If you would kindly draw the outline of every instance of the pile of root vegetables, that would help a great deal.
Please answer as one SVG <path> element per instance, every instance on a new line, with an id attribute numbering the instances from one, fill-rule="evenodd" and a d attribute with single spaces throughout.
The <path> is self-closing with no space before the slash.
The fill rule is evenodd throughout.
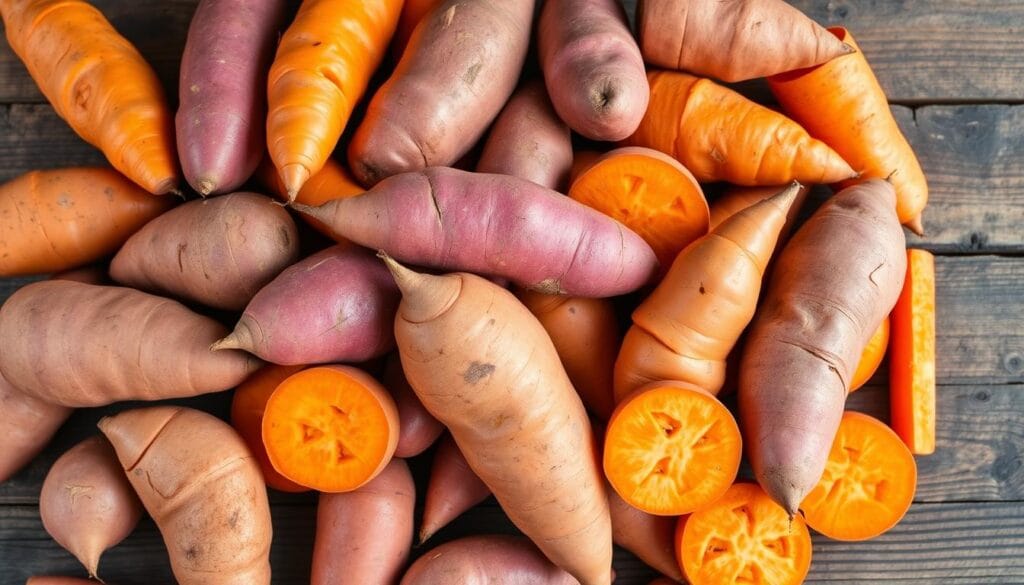
<path id="1" fill-rule="evenodd" d="M 0 481 L 12 476 L 43 448 L 74 409 L 233 391 L 230 420 L 167 403 L 120 410 L 54 464 L 41 490 L 40 511 L 46 530 L 96 577 L 101 553 L 129 535 L 143 512 L 154 519 L 164 538 L 175 577 L 180 584 L 270 584 L 272 531 L 267 489 L 320 492 L 312 564 L 313 584 L 611 583 L 613 541 L 674 582 L 795 584 L 805 579 L 811 560 L 810 529 L 841 541 L 875 538 L 899 522 L 915 497 L 915 455 L 934 451 L 934 263 L 927 251 L 906 249 L 903 226 L 921 234 L 927 190 L 923 173 L 850 31 L 823 28 L 781 0 L 640 0 L 633 29 L 617 0 L 304 0 L 293 15 L 282 0 L 200 0 L 182 58 L 176 115 L 151 67 L 96 9 L 81 0 L 0 0 L 7 39 L 56 111 L 83 139 L 103 151 L 113 168 L 54 168 L 30 172 L 0 187 L 0 276 L 53 274 L 17 290 L 0 308 Z M 526 538 L 481 534 L 436 545 L 434 533 L 491 494 Z M 888 348 L 892 425 L 844 409 L 846 396 L 871 378 Z M 757 104 L 722 83 L 765 77 L 779 108 Z M 831 185 L 836 192 L 803 222 L 796 218 L 811 185 Z M 405 458 L 433 457 L 429 481 L 417 491 Z M 74 578 L 37 577 L 35 585 L 87 583 Z M 757 480 L 736 481 L 745 454 Z M 432 550 L 409 564 L 413 540 Z M 719 400 L 734 391 L 736 409 Z"/>

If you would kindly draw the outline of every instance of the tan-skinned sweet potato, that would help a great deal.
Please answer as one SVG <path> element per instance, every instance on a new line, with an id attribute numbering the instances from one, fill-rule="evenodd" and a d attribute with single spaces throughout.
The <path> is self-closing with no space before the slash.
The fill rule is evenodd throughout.
<path id="1" fill-rule="evenodd" d="M 70 407 L 55 405 L 20 391 L 0 375 L 0 442 L 4 447 L 0 452 L 0 483 L 4 482 L 26 465 L 42 450 L 72 412 Z"/>
<path id="2" fill-rule="evenodd" d="M 443 544 L 426 553 L 411 565 L 402 580 L 400 585 L 430 585 L 449 584 L 480 585 L 501 583 L 507 585 L 578 585 L 578 581 L 546 559 L 536 547 L 525 539 L 506 535 L 477 535 L 463 538 Z"/>
<path id="3" fill-rule="evenodd" d="M 113 446 L 129 480 L 160 530 L 169 553 L 172 570 L 179 585 L 270 585 L 269 551 L 272 533 L 267 493 L 258 464 L 243 440 L 229 425 L 207 413 L 182 407 L 157 406 L 127 411 L 100 420 L 98 426 Z"/>
<path id="4" fill-rule="evenodd" d="M 33 576 L 27 580 L 26 585 L 97 585 L 99 582 L 91 580 L 71 577 L 55 576 Z"/>
<path id="5" fill-rule="evenodd" d="M 636 555 L 639 559 L 652 568 L 678 582 L 683 581 L 683 575 L 675 556 L 674 541 L 677 518 L 672 516 L 657 516 L 638 510 L 623 500 L 613 489 L 608 489 L 609 503 L 612 521 L 613 539 L 615 543 Z"/>

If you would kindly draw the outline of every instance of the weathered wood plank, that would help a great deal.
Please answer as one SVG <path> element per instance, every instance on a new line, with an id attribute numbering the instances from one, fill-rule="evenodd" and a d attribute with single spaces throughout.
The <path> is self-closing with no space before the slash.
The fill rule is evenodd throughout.
<path id="1" fill-rule="evenodd" d="M 833 542 L 815 534 L 813 564 L 807 583 L 984 583 L 1005 584 L 1024 580 L 1024 558 L 1019 553 L 1024 545 L 1024 507 L 1011 503 L 917 504 L 897 527 L 875 540 L 858 543 Z M 83 575 L 75 560 L 44 534 L 36 508 L 25 506 L 0 506 L 0 583 L 23 583 L 28 576 L 41 573 Z M 172 582 L 166 552 L 155 526 L 147 518 L 128 539 L 105 555 L 100 567 L 101 575 L 113 585 L 147 585 Z M 307 584 L 315 523 L 315 507 L 307 506 L 275 506 L 272 511 L 275 533 L 271 556 L 275 585 Z M 428 545 L 414 549 L 413 556 L 422 555 L 439 543 L 470 533 L 516 533 L 514 528 L 500 510 L 490 505 L 473 509 L 436 536 Z M 617 548 L 614 563 L 620 585 L 645 585 L 655 573 L 627 552 Z"/>

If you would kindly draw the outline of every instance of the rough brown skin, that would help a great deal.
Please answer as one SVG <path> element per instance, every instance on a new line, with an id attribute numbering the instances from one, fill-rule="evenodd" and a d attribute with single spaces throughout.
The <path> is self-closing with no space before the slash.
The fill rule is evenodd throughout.
<path id="1" fill-rule="evenodd" d="M 29 284 L 15 292 L 0 309 L 0 338 L 24 340 L 16 344 L 8 343 L 0 347 L 0 370 L 10 383 L 24 392 L 39 399 L 66 406 L 97 406 L 125 400 L 151 400 L 198 395 L 233 388 L 261 365 L 259 360 L 239 350 L 211 352 L 208 346 L 228 332 L 220 323 L 191 311 L 177 302 L 126 288 L 93 285 L 67 281 L 45 281 Z"/>
<path id="2" fill-rule="evenodd" d="M 21 392 L 0 376 L 0 443 L 3 447 L 0 451 L 0 484 L 7 480 L 33 459 L 45 446 L 72 412 L 71 408 L 52 404 Z"/>
<path id="3" fill-rule="evenodd" d="M 717 78 L 727 82 L 735 82 L 813 66 L 854 51 L 852 47 L 840 41 L 800 11 L 782 0 L 640 0 L 638 7 L 636 25 L 643 57 L 648 63 L 664 68 L 688 71 L 697 75 Z"/>
<path id="4" fill-rule="evenodd" d="M 103 552 L 119 543 L 133 531 L 142 514 L 142 505 L 128 481 L 109 442 L 101 436 L 93 436 L 68 450 L 52 466 L 43 483 L 39 499 L 39 510 L 44 528 L 59 544 L 73 554 L 86 567 L 91 577 L 96 577 L 98 565 Z"/>
<path id="5" fill-rule="evenodd" d="M 397 353 L 392 353 L 388 358 L 383 375 L 382 382 L 394 399 L 398 412 L 400 424 L 399 437 L 394 456 L 402 458 L 413 457 L 420 454 L 432 445 L 444 431 L 444 426 L 425 409 L 422 403 L 406 380 Z"/>
<path id="6" fill-rule="evenodd" d="M 420 543 L 425 542 L 439 530 L 456 518 L 491 495 L 490 489 L 473 471 L 450 435 L 445 435 L 434 454 L 425 497 L 421 526 L 418 537 Z"/>
<path id="7" fill-rule="evenodd" d="M 401 585 L 437 585 L 441 584 L 480 585 L 578 585 L 578 581 L 566 572 L 551 564 L 535 546 L 525 539 L 506 535 L 479 535 L 466 537 L 443 544 L 424 554 L 412 564 L 401 581 Z"/>
<path id="8" fill-rule="evenodd" d="M 259 290 L 299 257 L 298 229 L 286 210 L 267 196 L 242 192 L 209 199 L 195 200 L 180 206 L 151 221 L 128 240 L 111 262 L 110 275 L 118 283 L 138 289 L 187 299 L 215 308 L 240 311 Z"/>
<path id="9" fill-rule="evenodd" d="M 356 179 L 368 187 L 393 174 L 435 166 L 450 166 L 470 150 L 498 114 L 514 90 L 524 63 L 529 43 L 534 0 L 448 0 L 427 14 L 416 28 L 402 57 L 391 77 L 375 94 L 349 146 L 349 166 Z"/>
<path id="10" fill-rule="evenodd" d="M 613 489 L 608 489 L 614 542 L 634 554 L 650 567 L 678 582 L 683 582 L 683 576 L 675 555 L 674 546 L 674 535 L 678 518 L 670 516 L 657 516 L 645 513 L 633 507 L 620 498 Z"/>
<path id="11" fill-rule="evenodd" d="M 573 153 L 570 130 L 554 111 L 542 80 L 533 80 L 520 87 L 507 103 L 491 129 L 476 168 L 477 172 L 509 175 L 528 180 L 557 191 L 565 192 L 568 187 L 568 180 L 573 161 Z"/>
<path id="12" fill-rule="evenodd" d="M 625 139 L 636 130 L 646 110 L 649 97 L 649 88 L 640 51 L 629 27 L 624 10 L 618 0 L 547 0 L 542 10 L 538 26 L 538 50 L 547 88 L 556 112 L 573 130 L 592 140 L 613 141 Z"/>
<path id="13" fill-rule="evenodd" d="M 777 258 L 766 297 L 749 330 L 740 367 L 739 392 L 740 414 L 749 457 L 759 483 L 791 516 L 822 475 L 841 418 L 850 382 L 865 345 L 896 302 L 903 284 L 906 264 L 905 237 L 895 212 L 895 193 L 891 184 L 875 179 L 844 190 L 827 201 L 792 238 Z"/>
<path id="14" fill-rule="evenodd" d="M 313 555 L 311 585 L 392 585 L 400 578 L 412 545 L 415 499 L 415 488 L 412 477 L 404 460 L 394 457 L 385 469 L 372 481 L 352 492 L 320 495 Z"/>
<path id="15" fill-rule="evenodd" d="M 611 528 L 604 483 L 597 460 L 591 425 L 551 342 L 540 323 L 510 292 L 468 272 L 437 276 L 415 273 L 383 255 L 403 295 L 394 327 L 405 376 L 427 409 L 447 426 L 471 468 L 487 484 L 513 523 L 536 543 L 549 559 L 579 578 L 584 585 L 609 585 L 611 576 Z"/>
<path id="16" fill-rule="evenodd" d="M 169 553 L 172 570 L 179 585 L 270 585 L 269 553 L 272 531 L 267 493 L 258 464 L 239 435 L 227 424 L 207 413 L 182 407 L 157 406 L 126 411 L 100 420 L 98 426 L 114 447 L 122 466 L 146 509 L 159 528 Z"/>

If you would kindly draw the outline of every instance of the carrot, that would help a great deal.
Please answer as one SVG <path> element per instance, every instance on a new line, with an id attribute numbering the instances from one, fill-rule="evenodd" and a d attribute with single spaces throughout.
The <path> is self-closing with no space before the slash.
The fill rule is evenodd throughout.
<path id="1" fill-rule="evenodd" d="M 657 516 L 640 511 L 627 503 L 612 490 L 608 491 L 614 543 L 631 552 L 647 565 L 659 572 L 670 577 L 676 582 L 682 581 L 682 573 L 676 558 L 674 546 L 674 535 L 677 519 L 671 516 Z"/>
<path id="2" fill-rule="evenodd" d="M 803 518 L 799 516 L 791 517 L 755 484 L 736 483 L 717 502 L 680 520 L 676 534 L 677 555 L 689 583 L 693 585 L 717 585 L 729 583 L 770 583 L 774 585 L 799 585 L 807 575 L 811 559 L 811 538 Z"/>
<path id="3" fill-rule="evenodd" d="M 608 423 L 604 447 L 603 463 L 605 474 L 613 488 L 623 500 L 640 510 L 655 515 L 678 515 L 687 514 L 713 502 L 723 495 L 736 478 L 742 453 L 740 431 L 729 410 L 706 391 L 692 384 L 680 382 L 655 382 L 639 388 L 619 404 Z"/>
<path id="4" fill-rule="evenodd" d="M 268 77 L 268 98 L 267 141 L 271 157 L 285 186 L 289 201 L 293 201 L 306 181 L 321 170 L 337 143 L 355 106 L 367 88 L 370 78 L 382 60 L 397 24 L 402 4 L 401 0 L 369 2 L 353 0 L 304 0 L 294 20 L 282 37 Z"/>
<path id="5" fill-rule="evenodd" d="M 134 47 L 114 29 L 99 10 L 84 0 L 1 0 L 0 7 L 8 41 L 59 116 L 64 119 L 81 138 L 100 149 L 115 168 L 152 194 L 165 194 L 176 190 L 178 180 L 173 121 L 161 84 L 154 71 Z"/>
<path id="6" fill-rule="evenodd" d="M 691 244 L 680 253 L 661 282 L 633 313 L 633 325 L 626 334 L 615 365 L 614 391 L 617 401 L 646 383 L 662 380 L 676 380 L 694 384 L 715 395 L 724 383 L 727 357 L 756 311 L 762 277 L 776 245 L 776 241 L 799 187 L 794 184 L 783 191 L 734 215 L 718 226 L 713 232 Z"/>
<path id="7" fill-rule="evenodd" d="M 890 318 L 886 317 L 878 327 L 863 351 L 861 357 L 850 383 L 850 389 L 851 393 L 862 387 L 874 374 L 877 370 L 885 356 L 890 337 Z"/>
<path id="8" fill-rule="evenodd" d="M 382 471 L 392 457 L 398 440 L 398 414 L 393 400 L 384 388 L 366 373 L 348 366 L 331 365 L 306 369 L 292 375 L 279 384 L 267 403 L 264 415 L 262 436 L 270 462 L 277 471 L 293 482 L 323 492 L 345 492 L 354 490 L 370 481 Z"/>
<path id="9" fill-rule="evenodd" d="M 444 0 L 405 0 L 402 4 L 401 12 L 395 33 L 391 43 L 392 53 L 396 60 L 401 58 L 416 27 L 433 8 L 440 4 Z"/>
<path id="10" fill-rule="evenodd" d="M 398 355 L 394 351 L 388 357 L 384 367 L 382 382 L 394 399 L 399 417 L 400 428 L 399 437 L 394 456 L 404 458 L 413 457 L 420 454 L 432 445 L 444 431 L 444 426 L 427 411 L 405 378 Z"/>
<path id="11" fill-rule="evenodd" d="M 769 78 L 769 87 L 786 113 L 802 125 L 812 135 L 836 150 L 860 175 L 855 179 L 839 182 L 838 188 L 844 188 L 858 181 L 874 178 L 886 178 L 893 183 L 897 194 L 897 211 L 900 221 L 918 235 L 923 234 L 921 214 L 928 200 L 927 182 L 916 156 L 893 117 L 886 97 L 863 53 L 859 49 L 852 35 L 844 27 L 829 28 L 829 32 L 858 51 L 817 67 L 784 74 Z"/>
<path id="12" fill-rule="evenodd" d="M 492 492 L 470 467 L 462 453 L 450 435 L 446 435 L 441 441 L 435 453 L 426 492 L 419 538 L 420 544 L 426 541 L 438 531 L 463 513 L 486 499 Z"/>
<path id="13" fill-rule="evenodd" d="M 4 277 L 60 271 L 93 262 L 113 253 L 135 232 L 148 222 L 172 207 L 174 199 L 153 197 L 111 169 L 80 167 L 29 172 L 0 186 L 0 276 Z"/>
<path id="14" fill-rule="evenodd" d="M 739 406 L 752 467 L 760 484 L 770 496 L 792 514 L 821 477 L 842 414 L 852 376 L 866 344 L 895 303 L 905 277 L 905 237 L 895 214 L 895 197 L 892 185 L 878 179 L 848 188 L 826 201 L 792 238 L 777 258 L 765 297 L 746 337 L 739 378 Z"/>
<path id="15" fill-rule="evenodd" d="M 637 11 L 637 30 L 645 62 L 664 68 L 682 70 L 731 82 L 742 81 L 820 64 L 842 55 L 855 51 L 798 10 L 781 0 L 745 0 L 741 2 L 723 2 L 719 0 L 640 0 Z"/>
<path id="16" fill-rule="evenodd" d="M 233 395 L 230 412 L 230 421 L 232 426 L 244 440 L 260 465 L 264 480 L 269 487 L 285 492 L 305 492 L 308 488 L 292 481 L 277 472 L 271 463 L 262 439 L 262 426 L 267 402 L 279 384 L 294 373 L 302 370 L 304 366 L 288 366 L 268 365 L 254 373 L 236 388 Z"/>
<path id="17" fill-rule="evenodd" d="M 746 208 L 772 196 L 785 188 L 785 186 L 768 186 L 752 187 L 730 186 L 717 198 L 712 201 L 709 206 L 710 216 L 709 230 L 713 230 L 727 218 Z M 786 221 L 780 233 L 780 242 L 785 241 L 795 224 L 801 208 L 810 192 L 810 187 L 805 185 L 800 187 L 787 215 Z"/>
<path id="18" fill-rule="evenodd" d="M 621 338 L 614 306 L 609 300 L 605 299 L 551 295 L 519 288 L 515 292 L 518 298 L 537 318 L 550 336 L 570 380 L 587 408 L 603 421 L 608 420 L 615 406 L 612 388 L 613 369 Z"/>
<path id="19" fill-rule="evenodd" d="M 641 236 L 653 249 L 663 267 L 670 266 L 677 253 L 693 241 L 707 233 L 709 218 L 708 205 L 700 185 L 689 171 L 676 160 L 658 151 L 641 147 L 624 147 L 605 153 L 573 182 L 569 192 L 570 197 L 618 220 Z"/>
<path id="20" fill-rule="evenodd" d="M 726 181 L 740 185 L 779 185 L 795 180 L 811 184 L 836 182 L 857 175 L 839 155 L 823 142 L 814 139 L 796 123 L 781 115 L 709 80 L 678 72 L 652 71 L 648 73 L 651 90 L 650 105 L 637 131 L 624 142 L 628 145 L 643 146 L 661 151 L 680 161 L 700 181 Z"/>
<path id="21" fill-rule="evenodd" d="M 832 445 L 822 478 L 801 504 L 807 524 L 813 529 L 832 539 L 848 541 L 858 541 L 870 539 L 885 533 L 901 520 L 911 505 L 916 490 L 917 468 L 913 455 L 897 434 L 882 422 L 863 413 L 848 411 L 843 415 L 835 440 Z"/>
<path id="22" fill-rule="evenodd" d="M 912 249 L 907 251 L 907 273 L 903 288 L 892 314 L 890 374 L 890 393 L 892 426 L 914 454 L 931 454 L 935 451 L 936 397 L 935 358 L 935 283 L 933 255 L 925 250 Z"/>
<path id="23" fill-rule="evenodd" d="M 507 290 L 468 272 L 437 276 L 415 273 L 383 255 L 403 295 L 395 323 L 395 334 L 406 376 L 426 408 L 447 426 L 473 471 L 487 484 L 514 524 L 535 542 L 550 560 L 576 577 L 584 585 L 609 585 L 611 577 L 611 532 L 608 505 L 596 459 L 592 431 L 583 406 L 573 388 L 543 327 Z"/>

